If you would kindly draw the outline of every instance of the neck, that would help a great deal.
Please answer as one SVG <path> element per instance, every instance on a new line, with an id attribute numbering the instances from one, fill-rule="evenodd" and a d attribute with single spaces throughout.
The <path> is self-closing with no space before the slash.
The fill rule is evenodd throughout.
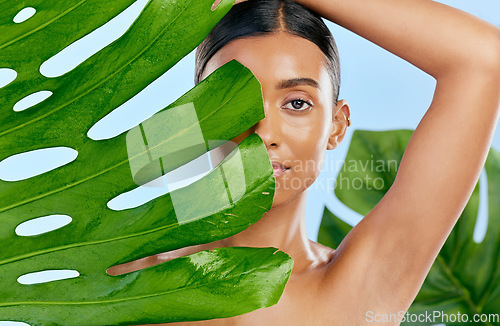
<path id="1" fill-rule="evenodd" d="M 196 252 L 202 250 L 224 247 L 240 246 L 243 247 L 275 247 L 287 253 L 294 261 L 293 274 L 297 274 L 308 269 L 315 262 L 315 256 L 307 236 L 305 221 L 305 211 L 307 192 L 306 190 L 290 201 L 277 207 L 273 207 L 267 212 L 263 216 L 260 220 L 243 231 L 227 238 L 210 243 L 192 247 L 190 252 Z"/>

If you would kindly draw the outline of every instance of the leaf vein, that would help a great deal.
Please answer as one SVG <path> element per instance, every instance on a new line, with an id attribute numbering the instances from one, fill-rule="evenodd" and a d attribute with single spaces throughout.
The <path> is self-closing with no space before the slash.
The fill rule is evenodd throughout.
<path id="1" fill-rule="evenodd" d="M 65 11 L 49 20 L 43 24 L 42 24 L 36 28 L 12 40 L 7 42 L 2 45 L 0 45 L 0 50 L 11 45 L 12 44 L 46 27 L 61 18 L 68 14 L 83 4 L 83 3 L 87 1 L 88 0 L 83 0 L 69 8 Z"/>

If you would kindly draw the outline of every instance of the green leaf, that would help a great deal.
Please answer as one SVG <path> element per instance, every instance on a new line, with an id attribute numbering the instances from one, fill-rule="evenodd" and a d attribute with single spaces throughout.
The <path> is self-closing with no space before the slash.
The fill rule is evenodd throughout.
<path id="1" fill-rule="evenodd" d="M 491 148 L 485 166 L 488 182 L 489 213 L 488 228 L 484 240 L 480 243 L 473 242 L 473 234 L 477 218 L 479 198 L 479 186 L 476 187 L 466 207 L 436 259 L 420 291 L 409 310 L 413 314 L 433 315 L 438 313 L 451 315 L 466 314 L 471 325 L 474 314 L 497 314 L 500 306 L 500 202 L 497 197 L 500 192 L 500 153 Z M 375 206 L 392 184 L 395 178 L 394 164 L 389 162 L 396 160 L 398 166 L 412 132 L 407 130 L 396 130 L 384 132 L 356 131 L 347 155 L 346 163 L 337 179 L 335 192 L 338 198 L 348 206 L 359 213 L 365 215 Z M 351 229 L 332 213 L 325 210 L 319 233 L 318 241 L 335 249 Z M 408 321 L 402 324 L 415 325 L 431 325 L 442 322 L 447 323 L 445 315 L 430 322 L 417 323 Z M 476 325 L 499 325 L 491 322 L 477 322 Z M 363 185 L 359 188 L 352 188 L 359 183 Z M 369 161 L 368 168 L 364 169 L 365 163 Z M 457 324 L 449 320 L 448 324 Z"/>
<path id="2" fill-rule="evenodd" d="M 334 249 L 338 247 L 344 238 L 349 232 L 353 228 L 348 224 L 340 219 L 332 213 L 326 208 L 325 208 L 322 219 L 318 234 L 318 242 L 324 245 Z"/>
<path id="3" fill-rule="evenodd" d="M 271 164 L 264 143 L 256 134 L 247 137 L 210 173 L 196 182 L 134 208 L 114 212 L 106 206 L 110 200 L 184 164 L 242 133 L 264 117 L 260 85 L 250 71 L 236 61 L 229 62 L 171 105 L 128 132 L 107 140 L 93 141 L 87 137 L 88 130 L 111 111 L 131 98 L 192 50 L 231 7 L 232 2 L 223 0 L 215 11 L 210 10 L 213 1 L 150 1 L 138 19 L 122 37 L 63 76 L 49 79 L 38 74 L 40 64 L 70 43 L 104 23 L 128 5 L 130 1 L 33 2 L 38 14 L 20 25 L 9 21 L 23 5 L 14 1 L 3 1 L 0 31 L 0 66 L 15 69 L 18 73 L 17 80 L 0 90 L 0 161 L 13 155 L 37 149 L 64 146 L 78 150 L 78 158 L 69 164 L 29 179 L 13 182 L 0 181 L 0 246 L 9 249 L 0 251 L 0 320 L 24 321 L 34 325 L 106 325 L 152 323 L 219 318 L 234 316 L 277 303 L 290 274 L 293 262 L 289 256 L 275 248 L 223 248 L 201 252 L 120 276 L 110 276 L 105 272 L 109 267 L 147 256 L 188 246 L 211 242 L 236 234 L 260 219 L 271 208 L 275 182 Z M 35 236 L 18 236 L 14 231 L 19 224 L 37 217 L 63 213 L 72 217 L 71 223 L 57 230 Z M 41 284 L 24 285 L 17 282 L 18 277 L 33 272 L 56 269 L 78 270 L 80 277 Z M 39 90 L 51 90 L 53 95 L 39 104 L 20 112 L 12 111 L 13 105 L 23 97 Z"/>
<path id="4" fill-rule="evenodd" d="M 412 133 L 410 130 L 397 130 L 382 132 L 356 130 L 353 135 L 346 159 L 335 184 L 335 193 L 338 199 L 348 206 L 364 216 L 379 202 L 395 180 L 398 166 Z"/>

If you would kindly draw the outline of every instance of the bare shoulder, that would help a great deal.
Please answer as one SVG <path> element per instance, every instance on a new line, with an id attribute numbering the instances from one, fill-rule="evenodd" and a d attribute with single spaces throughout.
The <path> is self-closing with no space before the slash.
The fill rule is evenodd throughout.
<path id="1" fill-rule="evenodd" d="M 335 322 L 336 325 L 350 325 L 354 320 L 358 320 L 361 324 L 365 321 L 361 318 L 357 319 L 357 317 L 362 317 L 362 311 L 358 311 L 360 299 L 359 295 L 364 292 L 362 289 L 366 280 L 363 274 L 365 270 L 358 271 L 352 267 L 366 258 L 366 252 L 359 256 L 354 257 L 349 254 L 347 258 L 343 255 L 341 246 L 335 249 L 326 246 L 315 242 L 311 241 L 311 246 L 317 255 L 319 263 L 321 262 L 311 274 L 312 279 L 309 280 L 309 284 L 314 284 L 315 304 L 317 308 L 317 318 L 324 321 Z M 357 241 L 354 241 L 356 247 L 363 245 Z"/>
<path id="2" fill-rule="evenodd" d="M 330 302 L 343 308 L 339 316 L 349 316 L 351 321 L 355 320 L 360 323 L 365 323 L 369 313 L 398 313 L 402 311 L 406 311 L 416 295 L 414 288 L 415 283 L 411 269 L 400 270 L 401 261 L 411 260 L 412 255 L 403 256 L 397 252 L 407 244 L 401 239 L 402 227 L 392 227 L 383 217 L 392 214 L 382 204 L 368 214 L 351 230 L 336 249 L 330 262 L 328 263 L 319 293 L 324 302 Z"/>

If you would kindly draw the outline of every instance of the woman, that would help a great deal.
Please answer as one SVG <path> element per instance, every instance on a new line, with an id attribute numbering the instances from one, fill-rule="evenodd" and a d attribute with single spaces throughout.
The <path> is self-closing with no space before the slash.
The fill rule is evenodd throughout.
<path id="1" fill-rule="evenodd" d="M 273 164 L 276 180 L 276 191 L 272 208 L 260 221 L 234 236 L 215 242 L 182 249 L 146 258 L 123 268 L 121 272 L 130 271 L 203 250 L 226 246 L 277 247 L 294 258 L 293 271 L 278 304 L 233 318 L 177 324 L 189 325 L 360 325 L 368 323 L 368 316 L 396 314 L 407 310 L 418 292 L 434 260 L 466 204 L 477 181 L 488 151 L 498 116 L 500 95 L 500 31 L 492 25 L 450 7 L 428 0 L 296 0 L 249 0 L 236 5 L 199 47 L 197 55 L 197 82 L 230 60 L 236 59 L 250 69 L 261 83 L 266 117 L 249 130 L 233 140 L 238 143 L 254 131 L 263 139 Z M 408 61 L 434 77 L 437 84 L 432 104 L 415 131 L 402 160 L 395 182 L 381 201 L 347 236 L 335 251 L 307 239 L 305 227 L 306 189 L 319 174 L 326 150 L 334 149 L 342 140 L 349 125 L 349 106 L 344 100 L 338 101 L 339 73 L 337 53 L 333 39 L 319 18 L 314 12 L 354 32 Z"/>

